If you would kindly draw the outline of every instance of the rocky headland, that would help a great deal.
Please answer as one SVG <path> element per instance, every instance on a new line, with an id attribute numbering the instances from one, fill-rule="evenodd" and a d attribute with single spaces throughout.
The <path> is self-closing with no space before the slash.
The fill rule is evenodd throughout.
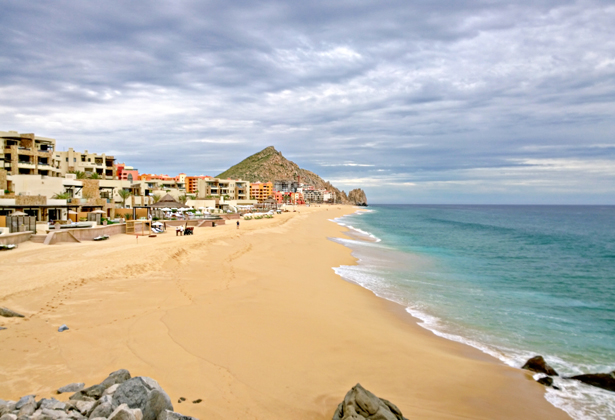
<path id="1" fill-rule="evenodd" d="M 243 179 L 253 182 L 274 182 L 277 180 L 292 180 L 296 181 L 299 179 L 304 183 L 313 186 L 317 189 L 325 189 L 335 193 L 339 203 L 344 204 L 351 204 L 368 203 L 365 194 L 361 189 L 351 191 L 351 194 L 355 194 L 356 199 L 350 198 L 345 192 L 338 189 L 329 182 L 324 180 L 317 174 L 308 170 L 300 168 L 297 164 L 285 158 L 282 153 L 276 150 L 272 145 L 255 154 L 250 156 L 217 176 L 219 178 Z"/>

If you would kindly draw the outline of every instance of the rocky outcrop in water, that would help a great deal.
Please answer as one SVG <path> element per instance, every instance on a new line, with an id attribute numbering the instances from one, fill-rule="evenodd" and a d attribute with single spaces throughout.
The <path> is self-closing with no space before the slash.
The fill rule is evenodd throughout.
<path id="1" fill-rule="evenodd" d="M 566 379 L 572 379 L 580 381 L 586 384 L 601 388 L 607 390 L 615 392 L 615 371 L 609 373 L 585 374 L 573 376 Z"/>
<path id="2" fill-rule="evenodd" d="M 546 362 L 542 356 L 539 355 L 529 359 L 521 368 L 532 371 L 538 373 L 543 373 L 550 376 L 559 376 L 557 372 L 550 366 Z"/>
<path id="3" fill-rule="evenodd" d="M 387 400 L 379 398 L 369 391 L 365 389 L 358 383 L 347 393 L 342 403 L 339 404 L 333 416 L 333 420 L 362 420 L 366 419 L 375 420 L 407 420 L 396 406 Z"/>
<path id="4" fill-rule="evenodd" d="M 0 400 L 0 420 L 83 420 L 87 419 L 98 420 L 197 420 L 191 417 L 174 412 L 170 398 L 154 379 L 146 377 L 138 377 L 132 378 L 127 370 L 123 369 L 112 373 L 101 383 L 85 388 L 83 383 L 75 383 L 64 386 L 58 389 L 57 393 L 74 392 L 65 403 L 52 398 L 36 401 L 35 395 L 29 395 L 22 397 L 18 402 Z"/>
<path id="5" fill-rule="evenodd" d="M 362 189 L 358 188 L 360 189 L 355 189 L 351 190 L 348 194 L 348 199 L 352 205 L 353 204 L 363 206 L 367 206 L 367 200 L 365 192 Z"/>

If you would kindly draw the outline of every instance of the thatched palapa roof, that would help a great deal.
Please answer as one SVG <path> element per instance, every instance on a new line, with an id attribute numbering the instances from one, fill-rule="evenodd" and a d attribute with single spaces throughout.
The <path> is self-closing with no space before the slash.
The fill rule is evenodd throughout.
<path id="1" fill-rule="evenodd" d="M 151 205 L 152 208 L 163 208 L 167 207 L 170 208 L 182 208 L 186 206 L 173 198 L 170 194 L 166 194 L 165 196 L 161 198 L 158 202 Z"/>

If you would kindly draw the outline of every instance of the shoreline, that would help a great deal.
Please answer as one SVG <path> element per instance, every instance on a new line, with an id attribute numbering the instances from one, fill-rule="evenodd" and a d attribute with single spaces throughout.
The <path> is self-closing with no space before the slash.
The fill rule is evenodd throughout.
<path id="1" fill-rule="evenodd" d="M 0 352 L 0 398 L 17 398 L 35 391 L 43 396 L 79 377 L 96 384 L 117 367 L 156 379 L 170 395 L 177 411 L 200 418 L 272 418 L 329 419 L 347 391 L 358 382 L 380 397 L 391 400 L 409 418 L 570 418 L 545 400 L 543 388 L 529 374 L 507 366 L 472 347 L 441 338 L 418 325 L 402 307 L 334 274 L 332 267 L 356 263 L 350 249 L 326 238 L 344 235 L 346 229 L 326 219 L 355 212 L 356 208 L 335 207 L 303 209 L 271 220 L 243 222 L 239 231 L 232 226 L 198 230 L 193 238 L 168 237 L 135 245 L 133 237 L 114 238 L 104 244 L 36 246 L 16 250 L 17 264 L 35 263 L 50 274 L 45 282 L 20 270 L 33 285 L 0 285 L 0 305 L 26 312 L 25 321 L 1 322 L 10 329 L 0 333 L 8 346 Z M 175 404 L 180 395 L 190 399 L 203 398 L 203 404 Z M 56 324 L 66 323 L 71 330 L 58 334 Z M 65 267 L 91 272 L 91 276 L 76 274 Z M 64 264 L 68 256 L 77 261 Z M 131 259 L 130 252 L 141 253 Z"/>

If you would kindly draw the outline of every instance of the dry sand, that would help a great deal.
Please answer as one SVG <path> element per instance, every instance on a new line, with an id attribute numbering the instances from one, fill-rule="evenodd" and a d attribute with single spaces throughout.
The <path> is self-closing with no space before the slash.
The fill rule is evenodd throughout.
<path id="1" fill-rule="evenodd" d="M 134 375 L 154 377 L 171 396 L 176 411 L 202 419 L 329 419 L 347 391 L 357 382 L 381 397 L 391 400 L 410 419 L 565 419 L 569 416 L 545 402 L 543 387 L 532 380 L 529 374 L 506 366 L 472 348 L 439 338 L 415 324 L 411 317 L 392 304 L 336 276 L 331 267 L 355 263 L 348 249 L 326 238 L 343 235 L 344 228 L 326 220 L 355 211 L 351 207 L 302 208 L 300 213 L 287 213 L 271 219 L 242 221 L 239 231 L 233 224 L 196 230 L 194 237 L 176 237 L 173 232 L 153 238 L 118 235 L 107 241 L 47 246 L 26 242 L 16 250 L 0 254 L 0 304 L 28 315 L 24 319 L 0 318 L 0 324 L 9 328 L 0 332 L 0 399 L 15 399 L 30 393 L 49 398 L 57 388 L 72 382 L 100 383 L 111 371 L 126 367 Z M 56 328 L 65 323 L 71 330 L 59 334 Z M 178 397 L 188 400 L 178 405 Z"/>

